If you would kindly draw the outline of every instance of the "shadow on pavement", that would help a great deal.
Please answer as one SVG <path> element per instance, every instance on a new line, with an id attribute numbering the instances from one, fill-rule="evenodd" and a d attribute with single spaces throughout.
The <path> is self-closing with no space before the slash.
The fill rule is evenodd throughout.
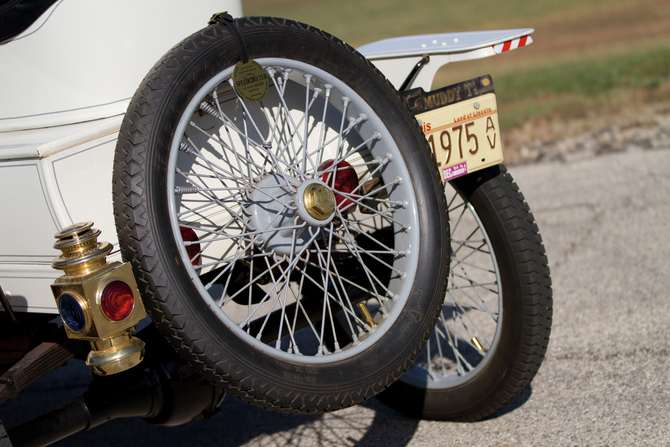
<path id="1" fill-rule="evenodd" d="M 200 421 L 176 427 L 155 427 L 137 418 L 115 420 L 91 430 L 76 434 L 53 445 L 61 447 L 86 445 L 135 447 L 157 445 L 162 447 L 209 446 L 298 446 L 405 447 L 417 432 L 420 421 L 404 417 L 373 399 L 358 406 L 332 413 L 320 415 L 291 415 L 275 413 L 252 406 L 227 396 L 220 407 L 221 413 L 210 421 Z M 19 399 L 0 405 L 0 417 L 6 429 L 65 403 L 87 389 L 80 384 L 87 384 L 91 374 L 82 361 L 71 361 L 68 365 L 47 376 L 20 394 Z M 486 419 L 497 418 L 517 409 L 528 401 L 532 393 L 530 386 L 513 403 Z"/>
<path id="2" fill-rule="evenodd" d="M 530 398 L 532 394 L 532 385 L 529 385 L 522 393 L 519 397 L 505 407 L 493 414 L 483 420 L 488 420 L 495 419 L 511 412 L 515 410 L 525 404 Z"/>
<path id="3" fill-rule="evenodd" d="M 155 427 L 137 418 L 114 420 L 88 431 L 80 432 L 52 445 L 60 447 L 88 445 L 106 446 L 141 447 L 158 445 L 162 447 L 215 446 L 343 446 L 369 447 L 374 446 L 403 447 L 411 440 L 420 421 L 406 418 L 373 399 L 356 407 L 321 415 L 290 415 L 275 413 L 252 406 L 227 396 L 220 407 L 221 413 L 209 421 L 200 421 L 176 427 Z M 48 375 L 20 394 L 17 400 L 4 403 L 0 407 L 0 420 L 9 428 L 68 402 L 71 398 L 85 391 L 92 374 L 82 361 L 72 360 L 64 367 Z"/>

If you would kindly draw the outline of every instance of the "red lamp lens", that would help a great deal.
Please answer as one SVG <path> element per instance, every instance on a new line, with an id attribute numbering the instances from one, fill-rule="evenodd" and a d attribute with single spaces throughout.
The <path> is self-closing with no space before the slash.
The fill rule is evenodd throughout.
<path id="1" fill-rule="evenodd" d="M 101 297 L 101 306 L 104 314 L 112 321 L 121 321 L 128 317 L 132 311 L 134 306 L 134 298 L 133 293 L 129 285 L 122 281 L 113 281 L 104 288 Z"/>
<path id="2" fill-rule="evenodd" d="M 187 254 L 193 266 L 196 267 L 200 265 L 200 260 L 201 258 L 199 254 L 201 249 L 201 247 L 199 243 L 199 239 L 194 230 L 190 228 L 180 226 L 180 231 L 183 242 L 184 241 Z"/>
<path id="3" fill-rule="evenodd" d="M 345 193 L 352 193 L 359 185 L 358 177 L 355 170 L 345 161 L 340 161 L 337 165 L 337 171 L 335 175 L 334 184 L 331 179 L 331 172 L 324 173 L 321 180 L 327 185 L 337 191 Z M 344 211 L 354 204 L 352 200 L 346 199 L 343 195 L 335 193 L 335 197 L 336 203 L 341 211 Z M 319 166 L 318 171 L 323 171 L 329 169 L 333 164 L 334 160 L 328 160 Z"/>

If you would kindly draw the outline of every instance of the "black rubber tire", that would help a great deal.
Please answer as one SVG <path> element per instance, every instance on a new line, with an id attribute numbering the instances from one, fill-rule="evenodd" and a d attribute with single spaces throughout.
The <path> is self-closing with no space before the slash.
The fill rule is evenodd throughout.
<path id="1" fill-rule="evenodd" d="M 472 205 L 488 236 L 498 265 L 502 290 L 502 323 L 495 348 L 482 358 L 482 367 L 463 374 L 460 382 L 430 386 L 420 384 L 406 375 L 378 396 L 383 403 L 408 417 L 437 420 L 474 421 L 482 419 L 505 407 L 519 396 L 531 382 L 541 365 L 548 345 L 552 316 L 552 295 L 550 275 L 542 240 L 532 214 L 521 192 L 504 166 L 500 165 L 453 180 L 451 184 L 464 200 Z M 445 299 L 444 322 L 437 323 L 436 330 L 451 327 L 454 321 L 448 308 L 449 298 Z M 453 236 L 456 240 L 457 217 L 452 210 Z M 473 351 L 465 339 L 461 339 L 461 346 Z M 452 261 L 452 275 L 455 267 Z"/>
<path id="2" fill-rule="evenodd" d="M 413 250 L 420 262 L 402 309 L 386 328 L 383 336 L 366 349 L 341 360 L 316 365 L 295 355 L 288 360 L 274 354 L 273 348 L 259 349 L 249 339 L 224 323 L 220 315 L 200 293 L 200 277 L 190 278 L 194 271 L 184 258 L 185 244 L 176 233 L 171 219 L 168 186 L 170 153 L 175 153 L 175 132 L 186 109 L 205 85 L 218 74 L 231 69 L 239 59 L 238 44 L 225 26 L 214 24 L 191 36 L 171 50 L 149 73 L 133 98 L 122 124 L 114 161 L 114 212 L 121 251 L 124 258 L 131 262 L 148 312 L 157 326 L 179 353 L 209 380 L 225 389 L 227 393 L 258 406 L 281 412 L 300 413 L 327 412 L 350 406 L 372 397 L 394 382 L 412 363 L 429 337 L 441 307 L 447 280 L 449 239 L 448 220 L 442 186 L 425 139 L 416 121 L 404 107 L 393 88 L 367 60 L 340 40 L 307 25 L 283 19 L 255 17 L 235 20 L 252 59 L 276 58 L 307 63 L 341 80 L 378 113 L 401 154 L 416 196 L 416 215 L 421 237 Z"/>

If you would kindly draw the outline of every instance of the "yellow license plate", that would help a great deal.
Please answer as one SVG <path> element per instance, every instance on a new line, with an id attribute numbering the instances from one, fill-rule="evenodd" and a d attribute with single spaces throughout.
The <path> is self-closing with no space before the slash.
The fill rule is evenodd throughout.
<path id="1" fill-rule="evenodd" d="M 420 122 L 435 158 L 441 176 L 445 182 L 466 174 L 503 162 L 503 153 L 498 120 L 495 93 L 489 93 L 451 105 L 416 115 Z"/>

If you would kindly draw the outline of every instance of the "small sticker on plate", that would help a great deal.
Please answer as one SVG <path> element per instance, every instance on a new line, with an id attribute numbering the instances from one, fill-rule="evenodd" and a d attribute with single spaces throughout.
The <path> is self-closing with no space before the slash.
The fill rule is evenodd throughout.
<path id="1" fill-rule="evenodd" d="M 250 60 L 246 63 L 238 62 L 235 66 L 233 73 L 233 82 L 235 89 L 242 99 L 252 102 L 258 102 L 264 99 L 268 92 L 269 86 L 269 77 L 261 65 L 254 60 Z"/>
<path id="2" fill-rule="evenodd" d="M 467 174 L 467 164 L 468 163 L 464 162 L 459 164 L 443 169 L 442 174 L 443 172 L 443 177 L 444 181 L 448 181 L 461 176 Z"/>

